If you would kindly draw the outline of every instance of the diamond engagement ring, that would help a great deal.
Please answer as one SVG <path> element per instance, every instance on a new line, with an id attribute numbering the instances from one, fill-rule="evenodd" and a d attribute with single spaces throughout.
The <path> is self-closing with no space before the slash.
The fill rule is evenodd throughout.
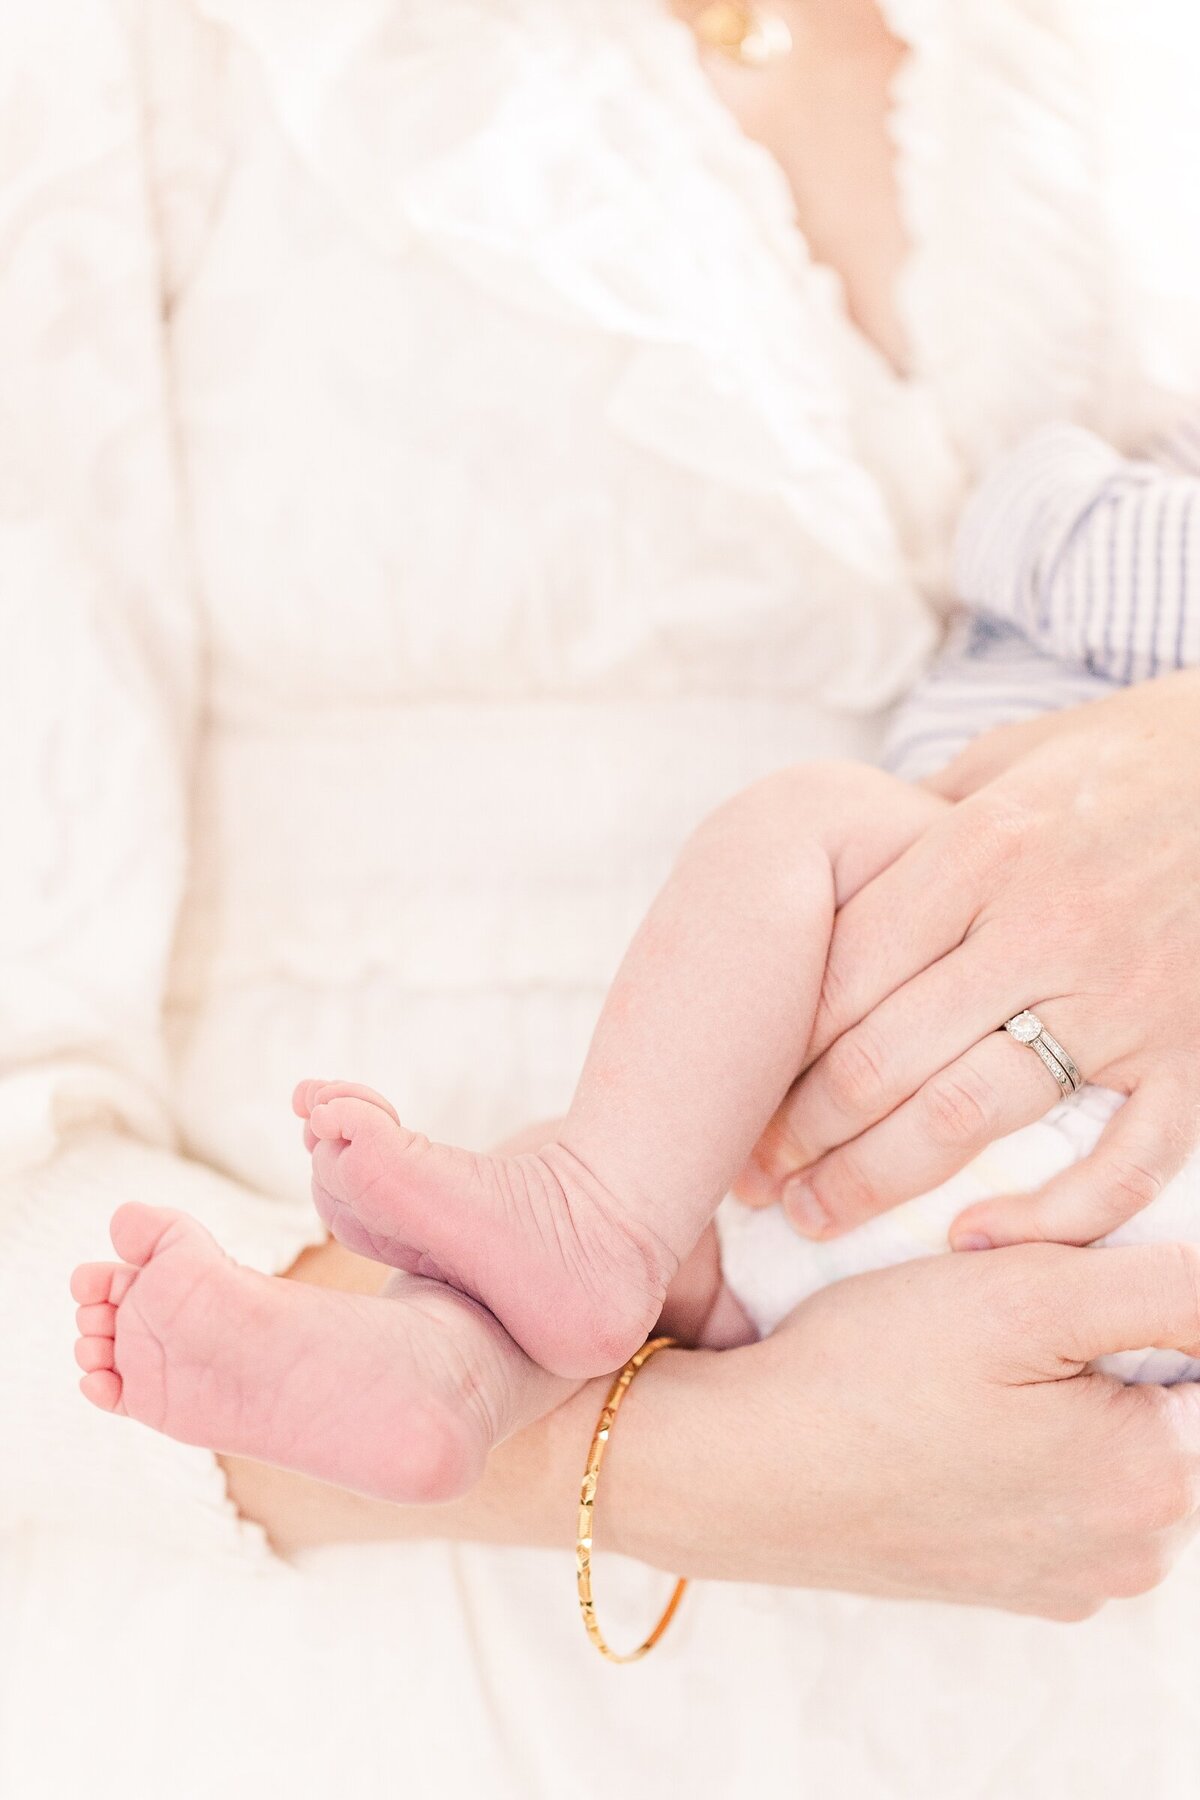
<path id="1" fill-rule="evenodd" d="M 1037 1015 L 1025 1009 L 1006 1021 L 1002 1028 L 1018 1042 L 1034 1050 L 1058 1085 L 1064 1097 L 1072 1097 L 1084 1083 L 1077 1066 L 1064 1048 L 1045 1028 Z"/>

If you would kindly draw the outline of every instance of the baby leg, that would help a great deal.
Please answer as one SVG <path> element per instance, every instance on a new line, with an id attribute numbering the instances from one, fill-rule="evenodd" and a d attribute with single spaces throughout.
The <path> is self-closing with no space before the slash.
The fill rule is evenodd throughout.
<path id="1" fill-rule="evenodd" d="M 403 1128 L 389 1106 L 364 1090 L 306 1082 L 295 1096 L 314 1148 L 314 1196 L 323 1217 L 349 1247 L 454 1286 L 488 1306 L 535 1361 L 559 1374 L 584 1377 L 616 1366 L 638 1346 L 657 1318 L 668 1282 L 704 1227 L 801 1064 L 817 1002 L 835 906 L 841 896 L 905 849 L 945 803 L 869 768 L 819 764 L 770 778 L 721 808 L 695 834 L 633 943 L 609 994 L 569 1114 L 555 1137 L 539 1150 L 513 1156 L 482 1156 L 430 1143 Z"/>
<path id="2" fill-rule="evenodd" d="M 436 1283 L 394 1276 L 386 1298 L 342 1293 L 262 1275 L 232 1262 L 199 1223 L 179 1213 L 129 1203 L 113 1215 L 111 1240 L 122 1263 L 83 1264 L 71 1279 L 80 1336 L 75 1349 L 85 1396 L 101 1409 L 132 1417 L 184 1442 L 283 1466 L 337 1485 L 397 1502 L 448 1501 L 474 1485 L 491 1445 L 564 1401 L 572 1387 L 534 1366 L 479 1304 Z"/>

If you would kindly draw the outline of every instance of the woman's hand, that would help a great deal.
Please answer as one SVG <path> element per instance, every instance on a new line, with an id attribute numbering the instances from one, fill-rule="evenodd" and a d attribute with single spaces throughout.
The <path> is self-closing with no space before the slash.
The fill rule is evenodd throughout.
<path id="1" fill-rule="evenodd" d="M 787 1097 L 737 1190 L 754 1203 L 783 1199 L 793 1223 L 809 1235 L 833 1234 L 942 1182 L 994 1139 L 1042 1116 L 1056 1098 L 1054 1081 L 1035 1055 L 996 1028 L 1021 1009 L 1033 1009 L 1073 1056 L 1087 1080 L 1130 1094 L 1092 1155 L 1033 1195 L 1000 1197 L 972 1207 L 957 1220 L 951 1240 L 961 1249 L 1038 1238 L 1085 1244 L 1147 1205 L 1200 1139 L 1200 674 L 1191 671 L 1134 687 L 1091 705 L 985 735 L 928 785 L 957 802 L 911 849 L 843 906 L 836 923 L 810 1065 Z"/>
<path id="2" fill-rule="evenodd" d="M 1087 1616 L 1108 1598 L 1140 1592 L 1158 1583 L 1194 1527 L 1200 1492 L 1200 1386 L 1129 1388 L 1081 1369 L 1099 1353 L 1148 1344 L 1200 1349 L 1200 1252 L 1168 1245 L 1091 1251 L 1033 1244 L 982 1257 L 940 1257 L 840 1282 L 807 1302 L 768 1340 L 741 1350 L 664 1352 L 648 1365 L 629 1394 L 606 1459 L 596 1541 L 673 1572 L 969 1603 L 1066 1619 Z M 233 1498 L 286 1550 L 335 1541 L 440 1538 L 571 1547 L 586 1448 L 609 1382 L 605 1378 L 494 1452 L 481 1485 L 460 1503 L 432 1508 L 391 1507 L 257 1465 L 227 1461 Z M 338 1261 L 321 1272 L 358 1286 L 353 1259 L 334 1248 Z"/>
<path id="3" fill-rule="evenodd" d="M 659 1356 L 660 1382 L 629 1398 L 643 1408 L 641 1446 L 615 1431 L 609 1457 L 647 1460 L 659 1442 L 667 1470 L 604 1496 L 620 1523 L 620 1546 L 659 1564 L 699 1574 L 982 1604 L 1065 1619 L 1087 1616 L 1107 1599 L 1142 1592 L 1158 1583 L 1195 1527 L 1200 1491 L 1200 1387 L 1128 1388 L 1083 1368 L 1100 1352 L 1150 1343 L 1195 1349 L 1200 1339 L 1200 1251 L 1171 1245 L 1093 1251 L 1031 1244 L 983 1257 L 940 1257 L 848 1280 L 812 1298 L 763 1345 L 719 1356 Z"/>

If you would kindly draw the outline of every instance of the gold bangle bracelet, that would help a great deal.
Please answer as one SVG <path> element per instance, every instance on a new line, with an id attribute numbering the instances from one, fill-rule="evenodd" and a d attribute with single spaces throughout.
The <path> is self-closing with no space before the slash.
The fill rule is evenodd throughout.
<path id="1" fill-rule="evenodd" d="M 664 1348 L 673 1347 L 677 1341 L 665 1336 L 650 1340 L 628 1360 L 613 1382 L 601 1411 L 591 1443 L 581 1486 L 576 1548 L 577 1591 L 584 1627 L 590 1640 L 605 1659 L 616 1664 L 633 1663 L 643 1658 L 660 1641 L 675 1615 L 687 1584 L 686 1578 L 679 1578 L 664 1611 L 649 1635 L 631 1652 L 619 1654 L 610 1647 L 597 1623 L 591 1584 L 591 1556 L 593 1536 L 593 1515 L 599 1474 L 612 1427 L 623 1399 L 638 1372 L 651 1357 Z"/>

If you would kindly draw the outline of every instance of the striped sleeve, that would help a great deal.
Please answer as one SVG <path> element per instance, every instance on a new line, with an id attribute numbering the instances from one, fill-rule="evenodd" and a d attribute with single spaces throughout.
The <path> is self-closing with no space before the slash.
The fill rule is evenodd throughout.
<path id="1" fill-rule="evenodd" d="M 956 571 L 959 595 L 968 606 L 1005 619 L 1042 650 L 1110 679 L 1128 684 L 1200 662 L 1200 431 L 1174 434 L 1170 458 L 1159 462 L 1125 459 L 1095 435 L 1077 426 L 1052 426 L 1033 435 L 992 468 L 965 511 L 957 544 Z"/>

